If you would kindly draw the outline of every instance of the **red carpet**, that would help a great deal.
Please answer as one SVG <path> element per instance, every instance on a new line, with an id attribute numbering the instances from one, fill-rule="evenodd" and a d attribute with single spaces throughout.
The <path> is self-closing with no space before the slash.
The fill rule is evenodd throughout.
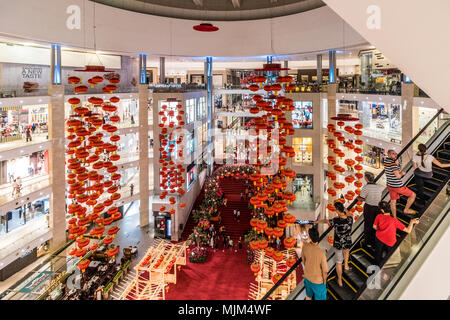
<path id="1" fill-rule="evenodd" d="M 188 261 L 186 266 L 182 266 L 180 271 L 177 274 L 177 284 L 170 284 L 168 293 L 166 293 L 166 300 L 248 300 L 249 286 L 255 278 L 249 267 L 246 263 L 247 253 L 244 248 L 236 253 L 229 250 L 222 251 L 217 249 L 215 253 L 209 248 L 209 254 L 206 262 L 201 264 L 191 263 Z"/>

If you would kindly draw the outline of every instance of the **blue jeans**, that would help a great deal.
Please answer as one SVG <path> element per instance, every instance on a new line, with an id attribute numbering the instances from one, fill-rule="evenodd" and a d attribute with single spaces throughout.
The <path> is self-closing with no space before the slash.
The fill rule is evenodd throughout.
<path id="1" fill-rule="evenodd" d="M 326 285 L 325 283 L 319 284 L 313 283 L 308 280 L 308 279 L 304 278 L 304 283 L 306 291 L 306 296 L 309 298 L 313 298 L 313 296 L 315 300 L 326 300 L 327 290 Z"/>

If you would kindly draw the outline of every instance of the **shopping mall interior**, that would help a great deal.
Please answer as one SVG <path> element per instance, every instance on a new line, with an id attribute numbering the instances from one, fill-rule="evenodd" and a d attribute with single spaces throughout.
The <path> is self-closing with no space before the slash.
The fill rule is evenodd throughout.
<path id="1" fill-rule="evenodd" d="M 0 24 L 0 300 L 295 300 L 322 299 L 314 285 L 323 286 L 327 300 L 450 300 L 448 271 L 450 234 L 449 197 L 450 132 L 448 71 L 450 1 L 439 1 L 433 6 L 419 0 L 127 0 L 15 0 L 1 6 Z M 374 246 L 368 239 L 381 214 L 395 221 L 393 246 L 377 238 Z M 318 268 L 327 269 L 322 282 L 311 282 L 313 264 L 306 257 L 316 241 L 325 260 Z M 403 193 L 393 193 L 387 160 L 400 171 Z M 342 246 L 341 203 L 349 225 L 347 249 Z M 431 175 L 423 178 L 416 171 L 430 158 Z M 368 203 L 378 196 L 365 191 L 375 184 L 382 186 L 376 205 Z M 377 206 L 380 200 L 390 204 L 391 216 Z M 421 144 L 428 149 L 417 163 Z M 377 216 L 369 219 L 369 208 L 376 208 Z M 344 252 L 344 271 L 339 257 Z M 311 232 L 319 231 L 317 242 Z M 378 252 L 379 241 L 386 249 Z"/>

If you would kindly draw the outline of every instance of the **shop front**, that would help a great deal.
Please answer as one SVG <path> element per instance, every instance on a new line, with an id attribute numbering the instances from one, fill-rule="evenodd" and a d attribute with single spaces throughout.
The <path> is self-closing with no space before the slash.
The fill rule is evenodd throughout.
<path id="1" fill-rule="evenodd" d="M 295 153 L 295 157 L 294 157 L 293 161 L 295 165 L 312 165 L 312 138 L 308 137 L 296 137 L 294 138 L 293 139 L 293 145 Z"/>
<path id="2" fill-rule="evenodd" d="M 44 104 L 40 105 L 28 105 L 22 106 L 0 107 L 0 142 L 7 142 L 17 140 L 26 139 L 26 141 L 32 141 L 33 135 L 43 135 L 47 136 L 48 130 L 48 105 Z"/>
<path id="3" fill-rule="evenodd" d="M 43 151 L 35 152 L 30 155 L 24 156 L 9 160 L 1 161 L 0 164 L 0 193 L 2 188 L 9 187 L 16 180 L 20 187 L 22 183 L 26 183 L 30 180 L 38 176 L 44 176 L 49 174 L 49 154 L 48 150 Z"/>
<path id="4" fill-rule="evenodd" d="M 401 144 L 402 136 L 402 125 L 401 104 L 390 104 L 364 101 L 359 103 L 358 108 L 359 118 L 364 127 L 363 131 L 365 135 L 375 138 L 390 142 Z"/>

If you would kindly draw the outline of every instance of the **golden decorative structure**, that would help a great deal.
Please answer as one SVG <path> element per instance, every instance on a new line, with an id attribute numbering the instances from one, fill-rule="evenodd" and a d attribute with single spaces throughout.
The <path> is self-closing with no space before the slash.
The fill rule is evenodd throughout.
<path id="1" fill-rule="evenodd" d="M 260 270 L 256 277 L 256 284 L 250 284 L 249 294 L 248 296 L 249 300 L 261 300 L 264 295 L 274 286 L 274 282 L 272 280 L 273 275 L 277 273 L 284 274 L 289 268 L 286 264 L 286 260 L 290 257 L 296 257 L 295 249 L 282 250 L 283 260 L 277 263 L 272 257 L 266 255 L 264 250 L 255 250 L 255 261 L 260 264 Z M 293 272 L 272 294 L 269 299 L 276 300 L 285 300 L 288 296 L 297 285 L 296 276 L 296 272 Z"/>
<path id="2" fill-rule="evenodd" d="M 165 293 L 168 289 L 168 284 L 172 283 L 176 284 L 177 271 L 181 265 L 186 265 L 186 250 L 189 244 L 187 241 L 178 244 L 174 244 L 162 239 L 155 239 L 154 243 L 147 251 L 145 255 L 134 268 L 136 274 L 134 279 L 120 296 L 120 300 L 165 300 Z"/>

